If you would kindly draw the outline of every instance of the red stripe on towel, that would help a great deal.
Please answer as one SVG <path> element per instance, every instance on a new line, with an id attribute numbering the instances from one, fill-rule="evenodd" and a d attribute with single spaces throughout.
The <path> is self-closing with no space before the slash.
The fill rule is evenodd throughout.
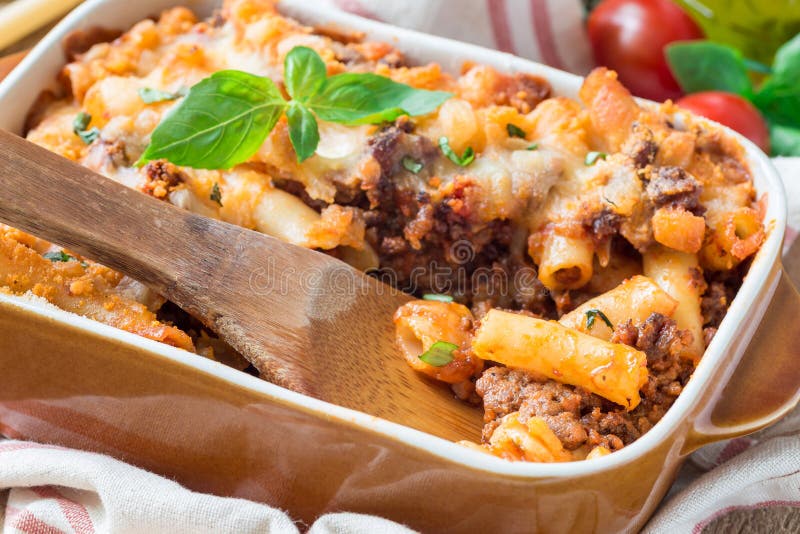
<path id="1" fill-rule="evenodd" d="M 487 9 L 489 13 L 492 32 L 497 49 L 510 53 L 515 53 L 508 16 L 507 6 L 505 0 L 487 0 Z"/>
<path id="2" fill-rule="evenodd" d="M 63 514 L 76 534 L 95 534 L 94 526 L 88 511 L 83 505 L 65 497 L 56 489 L 51 486 L 39 486 L 30 488 L 34 492 L 42 498 L 47 498 L 56 500 Z"/>
<path id="3" fill-rule="evenodd" d="M 46 523 L 35 516 L 29 510 L 21 510 L 7 505 L 6 510 L 7 514 L 5 524 L 7 528 L 15 529 L 26 534 L 66 534 L 65 532 Z"/>
<path id="4" fill-rule="evenodd" d="M 533 29 L 534 33 L 543 61 L 549 65 L 558 68 L 563 68 L 563 63 L 558 53 L 555 41 L 548 4 L 548 0 L 531 0 L 530 5 Z"/>

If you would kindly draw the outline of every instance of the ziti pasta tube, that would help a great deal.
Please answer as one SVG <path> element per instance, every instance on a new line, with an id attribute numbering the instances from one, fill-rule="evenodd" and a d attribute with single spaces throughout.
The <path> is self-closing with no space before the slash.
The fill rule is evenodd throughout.
<path id="1" fill-rule="evenodd" d="M 685 356 L 699 361 L 704 351 L 703 320 L 701 309 L 701 297 L 705 284 L 699 265 L 697 255 L 681 252 L 658 246 L 652 248 L 644 254 L 643 263 L 645 275 L 652 278 L 661 288 L 677 300 L 678 304 L 673 317 L 679 329 L 690 331 L 693 337 L 692 343 Z"/>
<path id="2" fill-rule="evenodd" d="M 483 318 L 472 342 L 473 352 L 482 359 L 495 361 L 511 367 L 529 370 L 563 383 L 581 387 L 625 407 L 629 411 L 640 403 L 639 390 L 647 380 L 646 357 L 644 353 L 626 345 L 610 343 L 566 327 L 556 322 L 492 309 Z"/>
<path id="3" fill-rule="evenodd" d="M 635 324 L 643 323 L 652 313 L 659 313 L 671 317 L 679 303 L 662 289 L 651 279 L 640 275 L 636 275 L 624 281 L 617 287 L 589 300 L 571 312 L 564 315 L 558 321 L 565 326 L 607 341 L 611 338 L 614 330 L 602 320 L 588 320 L 594 309 L 595 315 L 599 312 L 604 314 L 614 327 L 630 319 Z"/>

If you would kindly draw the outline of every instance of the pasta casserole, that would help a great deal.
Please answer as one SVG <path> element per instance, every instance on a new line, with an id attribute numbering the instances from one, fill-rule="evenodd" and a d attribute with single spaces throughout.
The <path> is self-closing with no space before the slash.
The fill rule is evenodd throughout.
<path id="1" fill-rule="evenodd" d="M 628 446 L 660 420 L 687 384 L 765 237 L 762 202 L 757 200 L 743 147 L 725 131 L 679 110 L 673 104 L 639 105 L 609 69 L 597 68 L 586 77 L 577 99 L 554 95 L 546 79 L 526 73 L 505 73 L 469 62 L 455 76 L 434 63 L 414 66 L 394 47 L 339 28 L 305 26 L 279 14 L 271 0 L 226 0 L 211 18 L 199 22 L 190 10 L 177 6 L 118 35 L 100 29 L 73 35 L 65 44 L 69 61 L 60 73 L 60 91 L 43 93 L 29 115 L 26 136 L 31 141 L 125 185 L 179 207 L 327 253 L 416 296 L 394 314 L 398 352 L 421 377 L 451 388 L 455 397 L 485 410 L 481 442 L 464 445 L 511 460 L 558 462 L 596 458 Z M 61 308 L 161 342 L 210 357 L 255 374 L 260 372 L 197 321 L 140 282 L 11 227 L 0 226 L 0 285 L 5 292 L 36 295 Z"/>

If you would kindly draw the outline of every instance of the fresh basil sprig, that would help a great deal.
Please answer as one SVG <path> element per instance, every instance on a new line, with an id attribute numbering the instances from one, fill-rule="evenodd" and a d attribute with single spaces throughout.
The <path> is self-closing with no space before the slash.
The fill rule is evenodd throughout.
<path id="1" fill-rule="evenodd" d="M 800 57 L 800 34 L 785 43 L 777 52 L 771 68 L 743 57 L 739 51 L 732 47 L 707 41 L 673 43 L 667 46 L 666 55 L 671 69 L 682 89 L 687 93 L 710 90 L 718 90 L 737 94 L 751 101 L 766 118 L 770 128 L 770 141 L 773 155 L 800 156 Z M 761 84 L 754 85 L 748 71 L 756 73 L 755 79 L 761 79 Z"/>
<path id="2" fill-rule="evenodd" d="M 306 47 L 295 47 L 286 56 L 284 66 L 284 83 L 291 100 L 287 102 L 271 79 L 236 70 L 219 71 L 191 88 L 186 96 L 161 122 L 152 134 L 151 142 L 140 159 L 139 164 L 155 159 L 166 159 L 177 165 L 208 169 L 227 169 L 247 160 L 258 150 L 283 113 L 287 115 L 290 139 L 300 163 L 314 154 L 319 142 L 317 119 L 349 125 L 376 124 L 394 120 L 402 115 L 416 116 L 432 112 L 452 95 L 446 92 L 417 89 L 373 73 L 343 73 L 328 77 L 325 63 L 316 51 Z"/>

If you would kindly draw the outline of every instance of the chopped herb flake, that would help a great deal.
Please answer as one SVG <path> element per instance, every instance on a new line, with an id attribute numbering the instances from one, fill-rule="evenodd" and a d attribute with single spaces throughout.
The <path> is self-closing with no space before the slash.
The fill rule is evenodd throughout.
<path id="1" fill-rule="evenodd" d="M 453 297 L 448 295 L 440 294 L 429 294 L 423 294 L 423 300 L 433 301 L 446 302 L 453 302 Z"/>
<path id="2" fill-rule="evenodd" d="M 85 142 L 86 144 L 90 144 L 94 142 L 100 135 L 100 130 L 96 127 L 94 127 L 89 130 L 78 132 L 77 133 L 81 140 Z"/>
<path id="3" fill-rule="evenodd" d="M 448 137 L 442 136 L 439 140 L 439 146 L 443 153 L 454 163 L 460 166 L 465 167 L 472 163 L 476 157 L 472 147 L 467 147 L 460 158 L 450 147 Z"/>
<path id="4" fill-rule="evenodd" d="M 76 258 L 66 253 L 62 250 L 57 252 L 48 252 L 42 255 L 44 258 L 49 260 L 52 262 L 64 262 L 75 261 Z"/>
<path id="5" fill-rule="evenodd" d="M 210 200 L 215 202 L 221 207 L 223 206 L 222 201 L 222 197 L 221 192 L 219 186 L 217 182 L 215 182 L 212 187 L 210 196 Z"/>
<path id="6" fill-rule="evenodd" d="M 609 319 L 603 312 L 598 309 L 591 309 L 586 311 L 586 318 L 587 316 L 586 326 L 587 330 L 591 330 L 594 325 L 596 317 L 600 317 L 600 318 L 609 328 L 613 329 L 613 324 Z"/>
<path id="7" fill-rule="evenodd" d="M 424 168 L 424 165 L 409 156 L 404 156 L 401 161 L 404 168 L 410 172 L 417 174 Z"/>
<path id="8" fill-rule="evenodd" d="M 526 150 L 531 151 L 538 149 L 538 143 L 533 143 L 527 147 Z"/>
<path id="9" fill-rule="evenodd" d="M 79 112 L 73 120 L 73 132 L 82 140 L 87 144 L 90 144 L 99 137 L 100 131 L 96 126 L 87 131 L 87 128 L 91 122 L 92 118 L 91 115 L 85 112 Z"/>
<path id="10" fill-rule="evenodd" d="M 603 200 L 609 204 L 615 207 L 618 207 L 616 203 L 604 196 L 603 195 Z"/>
<path id="11" fill-rule="evenodd" d="M 73 130 L 76 134 L 80 131 L 85 131 L 91 121 L 91 115 L 87 113 L 82 111 L 77 114 L 73 121 Z"/>
<path id="12" fill-rule="evenodd" d="M 453 352 L 458 349 L 458 345 L 444 341 L 436 341 L 426 352 L 419 356 L 419 359 L 428 364 L 436 367 L 440 367 L 448 364 L 453 361 Z"/>
<path id="13" fill-rule="evenodd" d="M 138 89 L 138 93 L 142 101 L 147 104 L 174 100 L 184 96 L 189 92 L 185 87 L 175 92 L 170 92 L 148 87 Z"/>
<path id="14" fill-rule="evenodd" d="M 506 127 L 509 137 L 517 137 L 522 139 L 526 138 L 526 132 L 517 126 L 511 123 L 507 123 Z"/>
<path id="15" fill-rule="evenodd" d="M 585 161 L 585 165 L 590 166 L 596 163 L 599 158 L 605 160 L 608 154 L 601 152 L 596 151 L 592 151 L 586 154 Z"/>

